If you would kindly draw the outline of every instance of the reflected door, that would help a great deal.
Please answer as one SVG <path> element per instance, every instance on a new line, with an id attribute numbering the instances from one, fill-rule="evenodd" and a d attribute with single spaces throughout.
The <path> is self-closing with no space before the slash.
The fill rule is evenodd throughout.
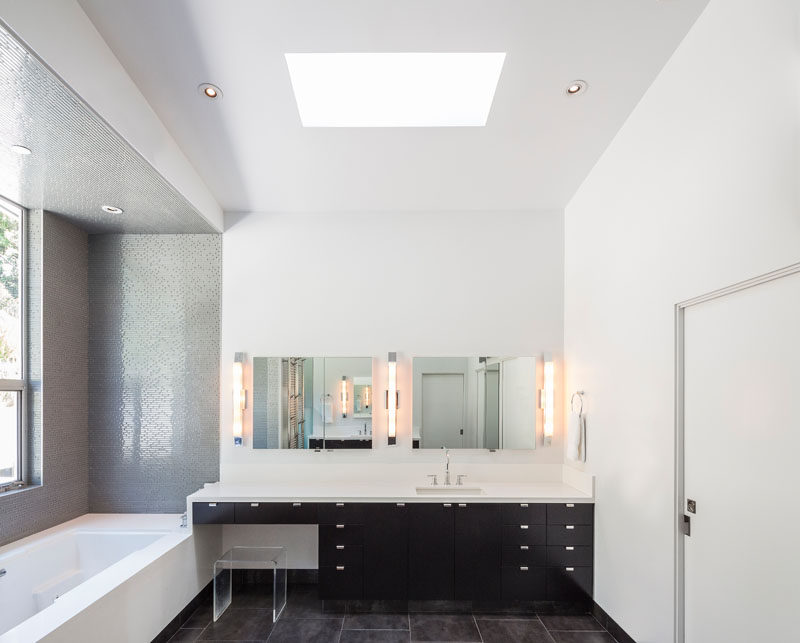
<path id="1" fill-rule="evenodd" d="M 437 448 L 441 447 L 454 448 L 462 448 L 463 436 L 464 397 L 464 376 L 460 374 L 424 374 L 422 378 L 422 411 L 421 436 L 423 448 Z"/>

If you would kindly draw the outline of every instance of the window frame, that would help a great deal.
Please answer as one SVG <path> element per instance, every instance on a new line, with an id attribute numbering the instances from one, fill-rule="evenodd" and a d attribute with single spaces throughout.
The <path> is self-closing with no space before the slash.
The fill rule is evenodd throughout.
<path id="1" fill-rule="evenodd" d="M 29 461 L 27 448 L 28 430 L 27 395 L 28 391 L 27 380 L 27 305 L 26 276 L 27 210 L 16 203 L 0 195 L 0 208 L 4 209 L 19 216 L 20 227 L 19 236 L 19 293 L 20 309 L 19 313 L 20 323 L 20 379 L 0 379 L 0 392 L 17 392 L 17 464 L 16 468 L 17 480 L 0 484 L 0 494 L 18 489 L 24 488 L 29 477 L 28 465 Z"/>

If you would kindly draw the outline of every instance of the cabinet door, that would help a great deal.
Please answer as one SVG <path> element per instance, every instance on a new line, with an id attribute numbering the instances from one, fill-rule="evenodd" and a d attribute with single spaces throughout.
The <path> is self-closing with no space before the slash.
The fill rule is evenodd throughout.
<path id="1" fill-rule="evenodd" d="M 480 600 L 485 601 L 500 600 L 502 596 L 502 537 L 501 506 L 496 504 L 458 503 L 454 510 L 454 533 L 455 537 L 454 564 L 454 596 L 456 600 Z"/>
<path id="2" fill-rule="evenodd" d="M 382 503 L 371 506 L 364 525 L 364 595 L 366 599 L 377 600 L 405 600 L 408 596 L 408 524 L 407 507 L 402 503 Z"/>
<path id="3" fill-rule="evenodd" d="M 415 503 L 408 505 L 409 561 L 408 595 L 411 600 L 452 600 L 454 592 L 454 537 L 453 506 L 448 503 Z"/>

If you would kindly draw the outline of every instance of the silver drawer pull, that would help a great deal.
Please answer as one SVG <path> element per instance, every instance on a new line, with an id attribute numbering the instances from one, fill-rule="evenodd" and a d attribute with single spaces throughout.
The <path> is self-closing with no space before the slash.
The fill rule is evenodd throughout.
<path id="1" fill-rule="evenodd" d="M 528 567 L 526 566 L 521 566 L 520 569 L 520 571 L 528 571 Z"/>
<path id="2" fill-rule="evenodd" d="M 344 529 L 345 527 L 345 525 L 343 524 L 337 524 L 336 527 L 336 529 Z"/>
<path id="3" fill-rule="evenodd" d="M 521 545 L 520 548 L 520 550 L 529 550 L 529 546 L 525 545 Z"/>
<path id="4" fill-rule="evenodd" d="M 343 571 L 345 570 L 345 566 L 336 566 L 336 570 L 339 571 Z"/>
<path id="5" fill-rule="evenodd" d="M 216 507 L 217 505 L 217 503 L 215 502 L 213 503 L 208 503 L 208 506 L 211 507 Z"/>
<path id="6" fill-rule="evenodd" d="M 566 503 L 566 507 L 569 508 L 574 508 L 574 503 Z"/>
<path id="7" fill-rule="evenodd" d="M 345 548 L 345 546 L 343 545 L 336 545 L 336 549 L 339 550 L 344 550 Z"/>
<path id="8" fill-rule="evenodd" d="M 250 503 L 250 506 L 253 507 L 258 507 L 259 505 L 259 503 L 255 502 L 257 503 Z"/>
<path id="9" fill-rule="evenodd" d="M 443 507 L 448 508 L 452 506 L 452 504 L 450 503 L 443 503 Z"/>
<path id="10" fill-rule="evenodd" d="M 520 525 L 520 529 L 526 530 L 530 527 L 527 525 Z"/>
<path id="11" fill-rule="evenodd" d="M 467 507 L 467 505 L 466 503 L 460 503 L 457 505 L 461 508 L 463 508 Z"/>
<path id="12" fill-rule="evenodd" d="M 572 551 L 574 550 L 574 546 L 566 546 L 565 549 L 567 551 Z"/>
<path id="13" fill-rule="evenodd" d="M 528 503 L 520 503 L 520 507 L 524 508 L 528 508 Z"/>
<path id="14" fill-rule="evenodd" d="M 344 507 L 344 504 L 346 503 L 338 502 L 337 502 L 335 506 L 338 507 Z"/>
<path id="15" fill-rule="evenodd" d="M 295 507 L 299 507 L 303 504 L 299 502 L 294 502 L 292 506 Z"/>
<path id="16" fill-rule="evenodd" d="M 397 505 L 395 506 L 400 507 L 405 507 L 405 503 L 400 502 L 395 504 Z"/>
<path id="17" fill-rule="evenodd" d="M 574 530 L 574 525 L 567 525 L 564 527 L 568 530 Z"/>
<path id="18" fill-rule="evenodd" d="M 571 572 L 573 572 L 574 571 L 574 567 L 565 567 L 566 571 Z"/>

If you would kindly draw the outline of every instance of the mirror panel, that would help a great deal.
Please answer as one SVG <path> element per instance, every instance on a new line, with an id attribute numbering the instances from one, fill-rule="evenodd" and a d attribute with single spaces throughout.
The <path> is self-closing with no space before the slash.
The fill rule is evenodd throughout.
<path id="1" fill-rule="evenodd" d="M 453 448 L 532 449 L 536 447 L 537 390 L 535 357 L 415 357 L 413 361 L 412 422 L 414 448 Z"/>
<path id="2" fill-rule="evenodd" d="M 253 362 L 253 449 L 329 449 L 372 448 L 372 357 L 254 357 Z"/>

